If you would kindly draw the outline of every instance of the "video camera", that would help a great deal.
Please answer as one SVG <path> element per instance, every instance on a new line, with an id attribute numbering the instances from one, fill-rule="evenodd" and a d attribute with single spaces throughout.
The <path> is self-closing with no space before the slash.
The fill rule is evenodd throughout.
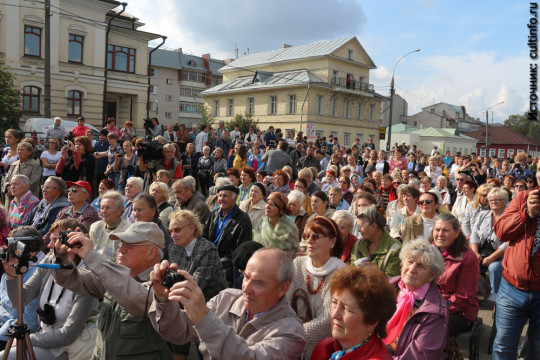
<path id="1" fill-rule="evenodd" d="M 7 246 L 0 248 L 0 260 L 7 262 L 13 257 L 19 260 L 20 270 L 21 273 L 25 273 L 28 269 L 28 261 L 37 261 L 37 257 L 31 255 L 32 251 L 36 253 L 41 251 L 42 241 L 38 236 L 29 236 L 27 237 L 23 237 L 7 238 Z"/>
<path id="2" fill-rule="evenodd" d="M 140 143 L 139 147 L 137 151 L 138 156 L 142 158 L 145 163 L 152 161 L 161 160 L 163 157 L 163 145 L 157 142 L 153 141 L 151 142 L 146 142 Z"/>

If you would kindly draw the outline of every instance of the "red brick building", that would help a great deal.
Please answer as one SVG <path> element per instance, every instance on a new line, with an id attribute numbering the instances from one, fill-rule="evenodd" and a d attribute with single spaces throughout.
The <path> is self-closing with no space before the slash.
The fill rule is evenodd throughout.
<path id="1" fill-rule="evenodd" d="M 489 126 L 488 130 L 489 152 L 489 156 L 496 156 L 499 158 L 513 157 L 520 152 L 525 152 L 532 156 L 540 156 L 540 141 L 528 137 L 512 130 L 504 126 Z M 485 146 L 486 138 L 486 129 L 484 128 L 466 134 L 478 140 L 477 147 L 477 154 L 481 156 L 486 156 L 486 150 Z"/>

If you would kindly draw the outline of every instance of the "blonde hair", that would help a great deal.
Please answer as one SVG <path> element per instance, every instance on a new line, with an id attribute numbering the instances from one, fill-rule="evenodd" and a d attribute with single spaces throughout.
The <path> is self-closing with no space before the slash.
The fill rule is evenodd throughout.
<path id="1" fill-rule="evenodd" d="M 164 201 L 167 201 L 169 199 L 170 195 L 169 187 L 164 183 L 158 182 L 153 182 L 150 186 L 149 191 L 151 192 L 154 188 L 158 188 L 163 194 L 164 197 Z"/>
<path id="2" fill-rule="evenodd" d="M 203 230 L 202 224 L 199 221 L 194 213 L 188 210 L 182 210 L 180 209 L 175 211 L 169 215 L 169 219 L 171 222 L 174 221 L 180 223 L 184 221 L 195 227 L 195 236 L 199 238 L 202 234 Z"/>
<path id="3" fill-rule="evenodd" d="M 489 184 L 483 184 L 477 189 L 475 198 L 472 207 L 476 210 L 478 210 L 480 206 L 480 201 L 481 195 L 486 195 L 486 197 L 493 188 L 493 185 Z"/>

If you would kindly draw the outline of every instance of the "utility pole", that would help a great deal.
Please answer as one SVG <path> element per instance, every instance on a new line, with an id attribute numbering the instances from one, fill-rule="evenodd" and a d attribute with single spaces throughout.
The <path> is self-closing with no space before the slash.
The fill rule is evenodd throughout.
<path id="1" fill-rule="evenodd" d="M 44 118 L 51 118 L 51 73 L 50 75 L 51 67 L 51 48 L 50 39 L 51 41 L 50 32 L 50 19 L 51 15 L 50 8 L 50 0 L 45 0 L 45 58 L 44 81 Z"/>

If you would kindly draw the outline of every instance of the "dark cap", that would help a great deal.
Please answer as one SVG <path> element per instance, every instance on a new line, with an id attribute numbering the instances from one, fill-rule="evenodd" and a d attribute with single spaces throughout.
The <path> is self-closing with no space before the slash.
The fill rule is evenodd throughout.
<path id="1" fill-rule="evenodd" d="M 267 194 L 267 190 L 266 186 L 262 183 L 258 182 L 256 182 L 251 185 L 253 186 L 257 186 L 261 191 L 263 195 L 263 198 L 266 198 Z"/>
<path id="2" fill-rule="evenodd" d="M 226 185 L 219 186 L 216 190 L 216 193 L 218 193 L 221 191 L 226 190 L 231 191 L 238 195 L 239 193 L 239 188 L 231 184 L 228 184 Z"/>
<path id="3" fill-rule="evenodd" d="M 233 266 L 240 270 L 245 270 L 247 263 L 252 256 L 254 252 L 263 247 L 263 245 L 257 242 L 253 241 L 247 241 L 240 244 L 234 251 L 232 255 L 232 260 Z"/>
<path id="4" fill-rule="evenodd" d="M 369 163 L 366 167 L 365 172 L 368 173 L 376 171 L 376 169 L 374 165 L 370 164 Z"/>

